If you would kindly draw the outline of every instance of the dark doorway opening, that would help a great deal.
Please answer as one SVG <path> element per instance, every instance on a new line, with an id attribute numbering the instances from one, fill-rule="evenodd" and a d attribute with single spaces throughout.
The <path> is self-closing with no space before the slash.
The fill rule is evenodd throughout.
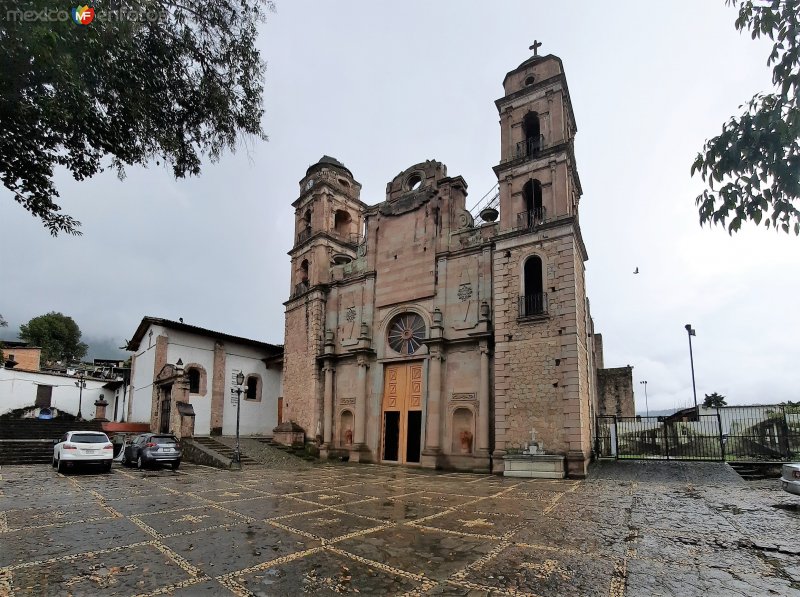
<path id="1" fill-rule="evenodd" d="M 399 453 L 400 417 L 400 413 L 396 411 L 384 412 L 384 452 L 383 459 L 389 461 L 398 461 Z"/>
<path id="2" fill-rule="evenodd" d="M 420 463 L 421 436 L 422 411 L 408 411 L 408 425 L 406 453 L 406 462 Z"/>
<path id="3" fill-rule="evenodd" d="M 171 388 L 164 390 L 163 398 L 161 404 L 160 422 L 159 433 L 170 433 L 171 398 Z"/>
<path id="4" fill-rule="evenodd" d="M 42 408 L 51 408 L 52 394 L 53 386 L 45 385 L 38 385 L 36 393 L 35 406 Z"/>

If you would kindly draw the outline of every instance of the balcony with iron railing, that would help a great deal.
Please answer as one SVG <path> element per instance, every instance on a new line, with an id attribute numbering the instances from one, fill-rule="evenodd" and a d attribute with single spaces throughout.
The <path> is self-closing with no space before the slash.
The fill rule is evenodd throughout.
<path id="1" fill-rule="evenodd" d="M 357 233 L 342 232 L 337 230 L 333 230 L 329 232 L 332 237 L 342 242 L 342 243 L 356 247 L 360 245 L 364 242 L 364 236 Z M 298 232 L 296 244 L 299 245 L 311 238 L 316 233 L 310 226 Z"/>
<path id="2" fill-rule="evenodd" d="M 515 229 L 520 230 L 533 230 L 538 225 L 542 223 L 545 219 L 545 208 L 543 207 L 537 207 L 532 210 L 518 213 L 516 217 L 516 222 Z"/>
<path id="3" fill-rule="evenodd" d="M 297 236 L 297 244 L 301 244 L 310 238 L 313 234 L 313 229 L 309 226 L 299 232 Z"/>
<path id="4" fill-rule="evenodd" d="M 539 153 L 545 148 L 544 135 L 537 135 L 539 136 L 530 137 L 516 144 L 514 154 L 512 159 L 529 158 L 534 156 Z"/>
<path id="5" fill-rule="evenodd" d="M 536 293 L 518 297 L 519 317 L 521 318 L 545 315 L 547 314 L 547 293 Z"/>
<path id="6" fill-rule="evenodd" d="M 296 284 L 291 295 L 291 298 L 294 298 L 303 294 L 307 292 L 310 288 L 308 281 L 303 281 L 297 284 Z"/>

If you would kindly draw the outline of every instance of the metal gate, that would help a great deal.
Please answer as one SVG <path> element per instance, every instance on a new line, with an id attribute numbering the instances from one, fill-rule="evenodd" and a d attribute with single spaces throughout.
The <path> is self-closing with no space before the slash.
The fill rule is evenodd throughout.
<path id="1" fill-rule="evenodd" d="M 598 416 L 596 423 L 595 448 L 597 456 L 624 459 L 705 460 L 742 460 L 787 461 L 800 458 L 800 414 L 795 407 L 772 405 L 748 407 L 725 407 L 718 409 L 701 409 L 705 414 L 685 413 L 664 417 L 634 417 Z"/>
<path id="2" fill-rule="evenodd" d="M 171 392 L 169 389 L 165 391 L 164 396 L 161 402 L 160 422 L 159 431 L 161 433 L 170 433 L 171 400 Z"/>

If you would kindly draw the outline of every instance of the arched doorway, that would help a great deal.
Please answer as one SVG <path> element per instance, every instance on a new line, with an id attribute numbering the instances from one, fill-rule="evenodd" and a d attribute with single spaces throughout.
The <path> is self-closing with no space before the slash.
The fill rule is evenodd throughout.
<path id="1" fill-rule="evenodd" d="M 404 361 L 385 365 L 384 375 L 384 390 L 382 404 L 381 460 L 400 464 L 420 462 L 422 442 L 422 379 L 423 363 L 419 361 Z M 397 315 L 388 326 L 387 344 L 390 350 L 398 355 L 410 357 L 418 352 L 426 335 L 426 325 L 421 316 L 415 313 L 408 312 Z"/>

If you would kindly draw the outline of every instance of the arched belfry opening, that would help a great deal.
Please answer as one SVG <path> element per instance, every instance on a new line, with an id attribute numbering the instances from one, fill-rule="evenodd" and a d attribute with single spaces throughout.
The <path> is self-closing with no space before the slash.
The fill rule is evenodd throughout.
<path id="1" fill-rule="evenodd" d="M 524 155 L 529 157 L 542 150 L 543 142 L 543 137 L 541 133 L 540 119 L 538 113 L 534 111 L 530 111 L 523 117 L 522 126 L 525 137 L 524 146 Z"/>
<path id="2" fill-rule="evenodd" d="M 542 185 L 540 181 L 536 179 L 531 179 L 524 184 L 522 192 L 524 205 L 524 211 L 518 216 L 518 227 L 532 229 L 536 223 L 541 222 L 544 218 L 544 211 L 542 193 Z"/>
<path id="3" fill-rule="evenodd" d="M 350 213 L 344 210 L 336 210 L 334 217 L 334 231 L 340 238 L 347 239 L 350 232 L 350 228 L 352 220 Z"/>
<path id="4" fill-rule="evenodd" d="M 543 280 L 543 266 L 541 258 L 536 255 L 528 257 L 524 264 L 524 284 L 523 295 L 520 302 L 520 316 L 524 317 L 534 315 L 543 314 L 546 310 L 546 297 L 544 293 Z"/>

